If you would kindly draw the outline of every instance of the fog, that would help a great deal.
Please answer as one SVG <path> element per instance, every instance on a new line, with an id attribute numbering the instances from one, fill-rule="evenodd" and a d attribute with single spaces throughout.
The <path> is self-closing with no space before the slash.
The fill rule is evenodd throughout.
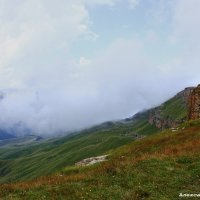
<path id="1" fill-rule="evenodd" d="M 200 42 L 199 38 L 200 32 L 199 10 L 200 6 L 200 0 L 190 0 L 160 1 L 159 5 L 151 8 L 151 12 L 157 15 L 156 19 L 164 19 L 163 23 L 155 21 L 155 15 L 151 15 L 153 24 L 157 22 L 157 26 L 151 25 L 143 27 L 143 35 L 137 30 L 129 37 L 115 36 L 107 43 L 106 47 L 92 50 L 91 57 L 81 56 L 73 53 L 73 44 L 83 39 L 86 43 L 83 47 L 87 51 L 87 43 L 98 44 L 98 38 L 102 38 L 101 33 L 93 31 L 91 11 L 93 9 L 108 7 L 115 9 L 123 3 L 134 13 L 143 4 L 141 16 L 149 9 L 144 7 L 145 1 L 120 1 L 115 0 L 99 1 L 58 1 L 32 0 L 15 2 L 0 0 L 0 89 L 1 93 L 0 108 L 0 128 L 9 130 L 14 129 L 18 135 L 30 132 L 41 135 L 50 135 L 82 129 L 105 121 L 125 118 L 133 115 L 138 111 L 158 105 L 186 87 L 197 85 L 200 81 Z M 160 9 L 159 17 L 156 13 L 159 7 L 167 6 L 170 12 Z M 166 22 L 166 31 L 162 29 Z"/>

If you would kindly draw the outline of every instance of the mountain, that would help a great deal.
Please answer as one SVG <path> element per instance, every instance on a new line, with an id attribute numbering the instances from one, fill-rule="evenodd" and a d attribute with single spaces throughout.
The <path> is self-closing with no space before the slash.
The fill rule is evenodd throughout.
<path id="1" fill-rule="evenodd" d="M 17 147 L 24 147 L 28 145 L 32 145 L 37 144 L 42 141 L 44 141 L 44 138 L 40 137 L 42 136 L 31 135 L 28 135 L 24 136 L 14 137 L 5 140 L 1 140 L 0 143 L 0 149 L 5 148 L 12 149 L 10 148 Z"/>
<path id="2" fill-rule="evenodd" d="M 88 178 L 92 177 L 93 171 L 98 174 L 102 172 L 102 177 L 95 177 L 94 180 L 103 184 L 102 193 L 103 199 L 111 199 L 112 194 L 108 191 L 109 198 L 105 198 L 106 189 L 104 184 L 106 184 L 105 180 L 114 178 L 116 174 L 124 168 L 126 174 L 120 173 L 114 181 L 120 180 L 119 185 L 114 184 L 123 194 L 122 182 L 126 183 L 130 183 L 129 187 L 136 185 L 140 182 L 145 185 L 145 179 L 149 178 L 147 174 L 143 170 L 140 179 L 134 179 L 144 166 L 136 163 L 141 160 L 148 163 L 146 170 L 156 177 L 156 173 L 151 171 L 155 168 L 159 170 L 162 176 L 157 177 L 161 182 L 164 168 L 162 164 L 163 160 L 149 162 L 148 158 L 155 158 L 166 155 L 170 161 L 166 163 L 170 168 L 172 162 L 172 168 L 176 168 L 173 177 L 175 177 L 176 173 L 180 173 L 176 167 L 176 163 L 173 164 L 174 160 L 169 159 L 173 156 L 179 156 L 179 150 L 183 151 L 183 155 L 188 159 L 188 154 L 184 148 L 192 148 L 186 144 L 196 145 L 195 140 L 191 136 L 196 134 L 196 141 L 198 141 L 200 136 L 197 134 L 200 129 L 199 120 L 195 121 L 187 122 L 189 114 L 197 104 L 192 101 L 194 95 L 199 100 L 200 96 L 196 95 L 196 88 L 187 88 L 179 93 L 169 100 L 157 107 L 138 113 L 132 117 L 113 122 L 107 122 L 61 138 L 57 138 L 41 141 L 38 143 L 23 143 L 23 145 L 8 145 L 0 147 L 0 183 L 7 183 L 21 181 L 33 181 L 24 183 L 25 187 L 30 187 L 30 191 L 36 192 L 41 195 L 45 188 L 39 183 L 43 183 L 53 190 L 55 182 L 53 181 L 58 180 L 59 193 L 62 187 L 66 189 L 66 195 L 69 188 L 65 181 L 70 179 L 75 190 L 71 199 L 73 199 L 77 196 L 76 191 L 79 190 L 74 180 L 78 181 L 80 176 L 84 179 L 79 183 L 80 187 L 84 187 L 87 175 L 83 173 L 88 170 Z M 113 163 L 106 165 L 101 169 L 92 166 L 88 168 L 78 168 L 74 167 L 75 163 L 87 158 L 100 156 L 109 154 L 107 163 Z M 15 185 L 18 189 L 18 184 L 14 185 L 8 185 L 15 196 Z M 137 195 L 146 195 L 145 191 L 149 189 L 147 184 L 144 189 Z M 38 185 L 42 189 L 33 188 L 28 184 Z M 5 195 L 3 191 L 4 185 L 0 189 L 0 194 Z M 130 181 L 128 175 L 133 170 Z M 115 189 L 109 188 L 115 195 Z M 49 176 L 56 173 L 60 174 L 57 176 Z M 134 191 L 133 195 L 136 195 L 138 191 Z M 151 195 L 151 192 L 147 191 L 147 195 Z M 48 178 L 51 186 L 48 185 Z M 43 178 L 38 178 L 42 176 L 47 176 Z M 135 181 L 131 183 L 131 178 Z M 89 182 L 87 187 L 91 187 Z M 56 191 L 54 195 L 59 195 Z M 64 174 L 64 180 L 61 178 Z M 39 179 L 34 181 L 35 177 Z M 97 196 L 92 199 L 98 199 Z M 188 132 L 191 137 L 187 136 Z"/>
<path id="3" fill-rule="evenodd" d="M 135 132 L 144 135 L 144 131 L 146 135 L 151 125 L 155 126 L 159 129 L 164 129 L 172 127 L 175 127 L 183 122 L 187 119 L 188 111 L 188 99 L 190 95 L 194 88 L 195 87 L 189 87 L 182 91 L 172 98 L 161 105 L 151 109 L 138 113 L 131 117 L 121 120 L 115 122 L 111 121 L 100 124 L 84 130 L 85 131 L 94 132 L 98 130 L 108 129 L 111 128 L 118 127 L 118 125 L 127 124 L 133 124 Z M 23 136 L 31 135 L 32 131 L 24 125 L 22 121 L 19 121 L 9 128 L 9 131 L 0 128 L 0 140 Z M 4 96 L 1 97 L 0 93 L 0 100 L 4 98 Z M 136 129 L 135 126 L 140 126 Z"/>
<path id="4" fill-rule="evenodd" d="M 141 112 L 137 113 L 137 114 L 130 118 L 125 119 L 126 122 L 131 122 L 136 123 L 142 119 L 147 123 L 151 125 L 153 125 L 159 129 L 162 130 L 179 126 L 183 122 L 187 121 L 188 117 L 189 107 L 189 103 L 191 96 L 192 93 L 195 88 L 193 87 L 189 87 L 184 89 L 184 90 L 180 92 L 172 98 L 163 103 L 163 104 L 151 109 Z"/>
<path id="5" fill-rule="evenodd" d="M 1 162 L 0 167 L 0 181 L 1 183 L 5 182 L 31 179 L 50 174 L 67 166 L 72 166 L 77 162 L 84 159 L 105 154 L 116 148 L 136 140 L 140 140 L 143 138 L 156 133 L 165 128 L 174 126 L 186 120 L 187 116 L 187 101 L 193 88 L 187 88 L 160 106 L 143 112 L 138 113 L 132 117 L 118 121 L 112 122 L 107 122 L 61 138 L 57 138 L 36 142 L 32 142 L 31 138 L 26 138 L 23 142 L 15 143 L 19 140 L 12 140 L 5 145 L 1 145 L 0 152 L 0 158 Z"/>
<path id="6" fill-rule="evenodd" d="M 4 140 L 16 138 L 17 137 L 13 135 L 2 129 L 0 129 L 0 140 Z"/>
<path id="7" fill-rule="evenodd" d="M 162 129 L 162 130 L 168 128 L 176 127 L 187 120 L 188 116 L 189 109 L 188 105 L 191 94 L 194 89 L 194 87 L 190 87 L 180 92 L 171 99 L 167 101 L 160 106 L 149 110 L 149 118 L 148 120 L 150 124 L 154 124 L 157 128 Z"/>
<path id="8" fill-rule="evenodd" d="M 150 199 L 154 200 L 161 199 L 170 199 L 179 200 L 181 195 L 190 194 L 198 194 L 200 190 L 200 182 L 199 178 L 200 174 L 200 122 L 196 121 L 186 123 L 179 127 L 176 132 L 168 130 L 150 136 L 138 141 L 134 141 L 111 152 L 106 162 L 85 167 L 77 166 L 66 167 L 49 176 L 43 177 L 30 181 L 0 185 L 0 198 L 9 200 L 14 199 L 56 199 L 77 200 L 81 199 L 94 200 L 92 199 L 100 200 L 104 199 L 117 200 L 142 200 Z"/>
<path id="9" fill-rule="evenodd" d="M 12 181 L 27 180 L 35 178 L 41 176 L 48 175 L 67 166 L 73 166 L 77 162 L 82 159 L 103 154 L 111 150 L 135 140 L 136 140 L 135 136 L 132 133 L 128 134 L 127 133 L 131 127 L 130 125 L 117 125 L 113 128 L 98 130 L 94 131 L 94 129 L 88 130 L 83 131 L 74 135 L 67 136 L 62 138 L 54 139 L 50 139 L 46 141 L 42 141 L 39 143 L 28 143 L 27 145 L 19 146 L 8 144 L 0 149 L 0 182 L 3 183 Z"/>

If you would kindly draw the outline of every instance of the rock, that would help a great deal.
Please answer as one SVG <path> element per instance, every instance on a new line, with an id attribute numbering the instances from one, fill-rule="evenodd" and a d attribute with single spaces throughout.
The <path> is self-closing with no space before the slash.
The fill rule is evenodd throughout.
<path id="1" fill-rule="evenodd" d="M 180 129 L 176 128 L 171 128 L 172 133 L 173 132 L 176 132 Z"/>
<path id="2" fill-rule="evenodd" d="M 75 165 L 78 166 L 85 166 L 94 165 L 92 164 L 103 162 L 107 160 L 108 155 L 102 155 L 104 156 L 93 157 L 85 159 L 76 163 Z"/>
<path id="3" fill-rule="evenodd" d="M 188 103 L 188 111 L 189 109 L 188 115 L 188 119 L 191 120 L 195 120 L 200 119 L 200 85 L 199 85 L 195 88 L 194 88 L 190 96 Z"/>
<path id="4" fill-rule="evenodd" d="M 178 120 L 174 120 L 168 116 L 163 116 L 162 113 L 162 106 L 160 106 L 150 110 L 149 113 L 148 121 L 151 125 L 155 125 L 158 128 L 163 130 L 164 129 L 170 128 L 172 127 L 176 127 L 178 126 L 186 120 L 186 117 L 182 119 Z M 187 109 L 188 109 L 188 102 L 194 89 L 194 87 L 190 87 L 186 88 L 182 91 L 177 94 L 174 98 L 176 99 L 180 99 L 182 102 L 183 106 Z"/>

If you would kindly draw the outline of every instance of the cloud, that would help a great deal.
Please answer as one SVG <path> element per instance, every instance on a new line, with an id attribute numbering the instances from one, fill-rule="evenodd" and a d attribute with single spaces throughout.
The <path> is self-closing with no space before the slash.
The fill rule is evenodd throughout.
<path id="1" fill-rule="evenodd" d="M 114 6 L 123 1 L 111 0 L 99 1 L 81 0 L 75 1 L 70 0 L 66 1 L 62 0 L 58 2 L 43 0 L 33 0 L 10 3 L 9 1 L 0 0 L 0 84 L 4 97 L 0 102 L 0 112 L 4 114 L 0 115 L 0 127 L 8 129 L 15 127 L 20 135 L 22 129 L 30 130 L 37 134 L 53 134 L 82 128 L 108 120 L 117 119 L 129 116 L 142 109 L 157 105 L 173 95 L 185 86 L 198 83 L 199 77 L 199 44 L 199 33 L 198 9 L 200 6 L 197 0 L 184 0 L 171 4 L 170 10 L 171 14 L 165 35 L 160 34 L 161 30 L 154 29 L 154 27 L 144 27 L 145 31 L 141 34 L 134 34 L 128 38 L 113 38 L 102 51 L 98 50 L 98 55 L 91 57 L 83 55 L 74 58 L 70 53 L 73 43 L 84 40 L 87 44 L 85 49 L 90 42 L 98 42 L 98 34 L 92 30 L 92 20 L 90 14 L 91 6 Z M 140 1 L 129 1 L 134 8 Z M 188 7 L 192 12 L 187 12 Z"/>
<path id="2" fill-rule="evenodd" d="M 115 5 L 115 3 L 119 0 L 83 0 L 83 2 L 87 3 L 85 4 L 92 6 L 90 5 L 94 6 L 95 4 L 95 6 L 98 5 L 106 5 L 111 6 Z"/>
<path id="3" fill-rule="evenodd" d="M 55 57 L 59 58 L 59 57 L 67 55 L 70 46 L 73 41 L 80 37 L 93 37 L 94 33 L 91 32 L 89 28 L 89 19 L 88 12 L 83 4 L 79 3 L 74 3 L 74 1 L 61 1 L 55 4 L 53 1 L 42 1 L 38 0 L 22 1 L 19 4 L 15 3 L 11 4 L 7 1 L 1 0 L 1 18 L 0 37 L 1 55 L 0 60 L 1 68 L 7 68 L 4 75 L 9 81 L 10 77 L 10 74 L 15 72 L 20 74 L 30 70 L 32 67 L 37 68 L 41 68 L 45 65 L 49 65 L 51 61 L 55 62 Z M 8 82 L 4 80 L 2 82 Z M 22 64 L 23 62 L 27 64 Z"/>
<path id="4" fill-rule="evenodd" d="M 128 0 L 130 8 L 133 9 L 134 9 L 139 5 L 140 1 L 141 0 Z"/>
<path id="5" fill-rule="evenodd" d="M 90 60 L 85 58 L 86 57 L 80 57 L 79 64 L 81 66 L 86 66 L 90 64 L 92 62 Z"/>
<path id="6" fill-rule="evenodd" d="M 198 83 L 200 78 L 199 75 L 200 56 L 199 58 L 200 50 L 200 42 L 199 38 L 200 30 L 200 23 L 198 19 L 200 16 L 199 10 L 200 6 L 200 2 L 197 0 L 193 0 L 189 1 L 185 0 L 177 0 L 175 4 L 174 5 L 174 14 L 172 20 L 172 25 L 173 29 L 171 37 L 173 40 L 173 44 L 181 46 L 180 47 L 179 53 L 178 55 L 182 65 L 181 68 L 181 72 L 183 73 L 187 73 L 195 83 Z"/>
<path id="7" fill-rule="evenodd" d="M 198 11 L 200 7 L 200 1 L 196 0 L 186 1 L 188 0 L 178 0 L 175 5 L 173 23 L 174 28 L 176 36 L 179 37 L 183 38 L 183 36 L 187 43 L 196 44 L 194 43 L 199 42 L 198 38 L 200 33 L 200 23 L 198 19 L 200 17 L 200 13 Z"/>

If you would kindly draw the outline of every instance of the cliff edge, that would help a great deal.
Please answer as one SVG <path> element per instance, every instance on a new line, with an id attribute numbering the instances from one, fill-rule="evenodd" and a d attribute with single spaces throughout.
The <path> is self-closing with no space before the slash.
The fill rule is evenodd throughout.
<path id="1" fill-rule="evenodd" d="M 200 119 L 200 85 L 197 86 L 197 87 L 193 89 L 189 98 L 188 103 L 188 120 L 195 120 Z"/>

